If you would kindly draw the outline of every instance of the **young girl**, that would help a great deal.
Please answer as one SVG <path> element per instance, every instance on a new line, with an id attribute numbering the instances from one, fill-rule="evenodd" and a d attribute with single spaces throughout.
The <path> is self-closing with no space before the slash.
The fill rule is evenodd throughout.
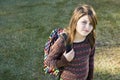
<path id="1" fill-rule="evenodd" d="M 72 16 L 68 27 L 64 29 L 64 33 L 66 33 L 67 37 L 67 41 L 61 37 L 60 36 L 51 48 L 50 51 L 50 55 L 48 57 L 46 61 L 46 64 L 50 66 L 51 68 L 55 67 L 60 68 L 60 67 L 64 67 L 64 68 L 61 73 L 60 78 L 60 80 L 93 80 L 94 61 L 95 45 L 95 30 L 97 22 L 96 15 L 96 14 L 94 10 L 91 6 L 87 5 L 83 5 L 76 7 L 73 13 L 73 16 Z M 64 43 L 67 42 L 66 44 L 71 44 L 72 49 L 68 52 L 66 52 L 66 47 Z M 60 55 L 61 54 L 63 55 L 58 59 L 56 59 L 56 56 Z"/>

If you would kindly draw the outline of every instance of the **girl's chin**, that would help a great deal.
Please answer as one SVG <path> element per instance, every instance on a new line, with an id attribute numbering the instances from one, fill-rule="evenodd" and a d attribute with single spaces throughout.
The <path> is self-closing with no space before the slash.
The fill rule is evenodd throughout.
<path id="1" fill-rule="evenodd" d="M 88 34 L 89 33 L 81 33 L 82 36 L 86 37 Z"/>

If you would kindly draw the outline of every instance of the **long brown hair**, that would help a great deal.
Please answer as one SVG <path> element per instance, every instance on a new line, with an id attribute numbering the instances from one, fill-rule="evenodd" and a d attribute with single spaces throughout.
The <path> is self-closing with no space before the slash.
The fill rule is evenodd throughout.
<path id="1" fill-rule="evenodd" d="M 78 20 L 83 16 L 86 15 L 88 15 L 89 19 L 93 26 L 93 29 L 90 34 L 87 35 L 87 38 L 91 46 L 91 48 L 94 46 L 95 42 L 95 32 L 97 21 L 96 13 L 95 12 L 92 6 L 88 5 L 78 5 L 80 6 L 76 7 L 74 11 L 68 26 L 65 30 L 68 34 L 68 42 L 73 43 L 75 36 L 76 32 L 76 28 Z"/>

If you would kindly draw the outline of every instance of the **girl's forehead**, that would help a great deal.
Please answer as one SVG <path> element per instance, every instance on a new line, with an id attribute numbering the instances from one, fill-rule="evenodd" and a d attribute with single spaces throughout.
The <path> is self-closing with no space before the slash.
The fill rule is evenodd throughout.
<path id="1" fill-rule="evenodd" d="M 88 15 L 85 15 L 81 17 L 78 21 L 83 21 L 84 20 L 89 21 L 89 19 Z"/>

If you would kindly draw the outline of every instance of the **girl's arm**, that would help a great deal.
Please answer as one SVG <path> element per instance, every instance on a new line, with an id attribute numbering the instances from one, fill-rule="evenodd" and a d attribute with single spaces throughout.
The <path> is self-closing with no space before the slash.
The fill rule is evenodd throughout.
<path id="1" fill-rule="evenodd" d="M 71 62 L 73 59 L 75 54 L 73 49 L 72 49 L 69 52 L 66 53 L 66 51 L 63 54 L 60 60 L 57 61 L 56 64 L 57 67 L 62 67 L 63 66 L 69 65 L 69 63 L 68 62 Z M 65 64 L 64 65 L 62 63 L 64 62 Z M 62 65 L 61 65 L 62 64 Z"/>
<path id="2" fill-rule="evenodd" d="M 94 47 L 91 52 L 89 60 L 89 71 L 88 75 L 87 80 L 93 80 L 94 67 L 94 59 L 95 47 Z"/>
<path id="3" fill-rule="evenodd" d="M 57 68 L 68 65 L 68 62 L 63 54 L 65 51 L 65 43 L 64 45 L 65 41 L 62 37 L 59 37 L 56 42 L 52 45 L 48 56 L 45 62 L 45 64 L 46 64 L 52 68 L 55 67 L 53 68 L 57 67 Z"/>

